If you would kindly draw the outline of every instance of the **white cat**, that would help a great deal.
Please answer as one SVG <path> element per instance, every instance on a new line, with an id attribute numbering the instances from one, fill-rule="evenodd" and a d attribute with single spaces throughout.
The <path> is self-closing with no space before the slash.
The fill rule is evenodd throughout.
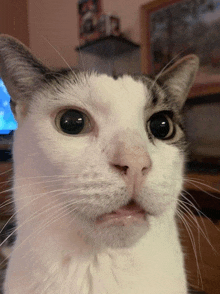
<path id="1" fill-rule="evenodd" d="M 4 287 L 5 294 L 177 294 L 187 294 L 187 284 L 182 254 L 175 217 L 178 199 L 183 182 L 185 139 L 181 123 L 181 110 L 198 69 L 198 58 L 193 54 L 182 59 L 154 80 L 143 76 L 132 77 L 127 75 L 115 79 L 103 74 L 66 71 L 55 72 L 45 67 L 19 42 L 9 36 L 0 36 L 1 75 L 12 99 L 11 106 L 18 123 L 18 128 L 15 134 L 13 150 L 14 162 L 14 197 L 17 225 L 17 237 L 7 271 Z"/>

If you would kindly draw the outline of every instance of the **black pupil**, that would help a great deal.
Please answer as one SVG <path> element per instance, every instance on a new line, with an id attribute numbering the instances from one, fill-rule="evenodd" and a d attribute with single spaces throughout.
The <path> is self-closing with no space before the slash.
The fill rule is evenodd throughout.
<path id="1" fill-rule="evenodd" d="M 150 129 L 155 138 L 161 139 L 165 138 L 168 134 L 170 130 L 170 126 L 168 121 L 165 115 L 159 114 L 161 115 L 156 115 L 151 118 L 150 123 Z"/>
<path id="2" fill-rule="evenodd" d="M 63 132 L 67 133 L 68 134 L 79 134 L 83 130 L 85 122 L 84 123 L 84 118 L 83 114 L 79 111 L 75 110 L 67 110 L 61 117 L 60 122 L 60 126 Z"/>

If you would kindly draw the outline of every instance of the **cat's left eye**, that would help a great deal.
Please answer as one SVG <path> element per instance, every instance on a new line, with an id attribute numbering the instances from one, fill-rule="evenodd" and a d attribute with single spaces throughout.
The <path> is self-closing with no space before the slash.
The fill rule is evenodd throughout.
<path id="1" fill-rule="evenodd" d="M 60 131 L 64 133 L 72 135 L 76 135 L 87 132 L 89 130 L 90 124 L 87 116 L 82 112 L 78 110 L 72 109 L 69 109 L 62 111 L 57 115 L 56 120 L 56 124 Z"/>
<path id="2" fill-rule="evenodd" d="M 175 131 L 174 124 L 169 116 L 169 115 L 166 114 L 161 112 L 162 113 L 157 113 L 152 116 L 148 122 L 148 127 L 150 131 L 154 137 L 161 140 L 170 139 L 175 133 Z"/>

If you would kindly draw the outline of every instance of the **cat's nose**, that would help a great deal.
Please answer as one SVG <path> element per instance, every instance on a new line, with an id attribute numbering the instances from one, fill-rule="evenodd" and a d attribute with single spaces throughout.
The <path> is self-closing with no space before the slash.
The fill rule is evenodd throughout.
<path id="1" fill-rule="evenodd" d="M 131 146 L 124 144 L 119 144 L 115 150 L 114 156 L 110 162 L 111 167 L 122 176 L 126 182 L 127 186 L 131 187 L 135 186 L 136 190 L 140 190 L 152 165 L 151 159 L 145 147 L 138 146 L 134 146 L 136 145 Z"/>
<path id="2" fill-rule="evenodd" d="M 144 176 L 149 170 L 151 166 L 151 160 L 149 154 L 143 149 L 139 147 L 134 148 L 134 147 L 130 149 L 126 148 L 123 150 L 118 150 L 117 154 L 115 154 L 114 159 L 110 164 L 115 169 L 120 173 L 124 175 L 131 176 Z"/>

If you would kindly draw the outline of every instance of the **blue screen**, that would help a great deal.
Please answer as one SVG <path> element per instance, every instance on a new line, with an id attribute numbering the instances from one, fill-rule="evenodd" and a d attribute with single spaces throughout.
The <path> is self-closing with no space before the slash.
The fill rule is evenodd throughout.
<path id="1" fill-rule="evenodd" d="M 2 80 L 0 78 L 0 135 L 2 134 L 4 135 L 9 134 L 9 133 L 17 128 L 17 122 L 15 121 L 14 117 L 10 108 L 10 97 L 4 84 Z"/>

